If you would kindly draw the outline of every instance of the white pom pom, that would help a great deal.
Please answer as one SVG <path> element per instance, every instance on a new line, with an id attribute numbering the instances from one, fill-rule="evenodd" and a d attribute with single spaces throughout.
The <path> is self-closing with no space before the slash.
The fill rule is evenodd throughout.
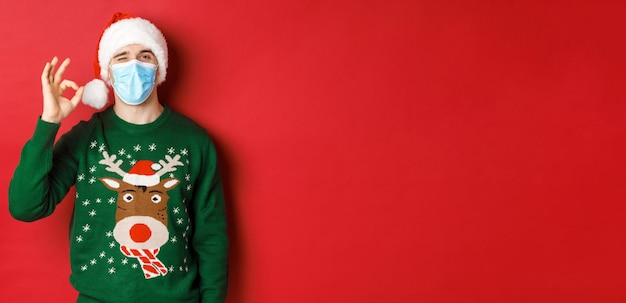
<path id="1" fill-rule="evenodd" d="M 98 79 L 94 79 L 86 84 L 84 87 L 84 90 L 82 98 L 83 103 L 87 105 L 97 109 L 101 109 L 107 104 L 108 100 L 108 89 L 104 81 Z"/>

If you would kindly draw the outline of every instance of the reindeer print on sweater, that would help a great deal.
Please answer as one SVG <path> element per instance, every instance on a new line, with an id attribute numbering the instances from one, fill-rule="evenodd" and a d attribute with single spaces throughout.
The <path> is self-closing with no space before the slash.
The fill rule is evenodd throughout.
<path id="1" fill-rule="evenodd" d="M 112 227 L 105 230 L 103 235 L 92 235 L 91 230 L 96 224 L 85 223 L 82 229 L 83 233 L 73 239 L 77 242 L 86 241 L 88 236 L 105 236 L 108 244 L 82 266 L 81 270 L 86 271 L 99 265 L 106 264 L 106 274 L 115 275 L 122 269 L 136 271 L 143 274 L 144 279 L 151 279 L 166 275 L 171 272 L 188 272 L 187 257 L 174 264 L 167 264 L 158 257 L 164 245 L 182 245 L 187 250 L 188 234 L 190 221 L 184 201 L 171 201 L 168 192 L 181 186 L 183 191 L 191 191 L 191 184 L 181 185 L 181 181 L 189 181 L 190 177 L 185 171 L 181 178 L 176 178 L 174 173 L 186 165 L 181 160 L 189 152 L 184 149 L 177 150 L 173 147 L 164 149 L 160 160 L 135 159 L 145 154 L 138 155 L 122 149 L 110 155 L 105 145 L 94 141 L 90 147 L 100 155 L 98 165 L 92 165 L 88 171 L 89 176 L 79 175 L 77 182 L 86 182 L 93 186 L 104 186 L 108 195 L 97 198 L 93 201 L 89 199 L 82 200 L 77 190 L 77 206 L 88 212 L 87 218 L 95 219 L 106 208 L 108 214 L 115 214 L 110 218 Z M 158 148 L 154 145 L 147 145 L 146 150 L 156 152 Z M 144 147 L 137 145 L 131 151 L 140 152 Z M 169 225 L 176 225 L 172 230 Z"/>
<path id="2" fill-rule="evenodd" d="M 169 237 L 167 215 L 167 202 L 169 198 L 167 191 L 173 188 L 180 182 L 176 179 L 170 178 L 161 181 L 160 177 L 166 173 L 175 170 L 177 165 L 184 165 L 178 161 L 179 155 L 174 157 L 166 156 L 167 162 L 161 160 L 159 165 L 149 160 L 139 160 L 128 173 L 119 168 L 122 160 L 116 161 L 116 155 L 109 156 L 104 150 L 103 159 L 99 163 L 107 166 L 107 170 L 119 174 L 123 179 L 110 178 L 104 177 L 100 179 L 107 187 L 117 193 L 114 237 L 119 244 L 122 252 L 128 257 L 137 258 L 141 265 L 144 274 L 147 279 L 167 274 L 168 270 L 157 257 L 160 247 L 168 241 Z"/>

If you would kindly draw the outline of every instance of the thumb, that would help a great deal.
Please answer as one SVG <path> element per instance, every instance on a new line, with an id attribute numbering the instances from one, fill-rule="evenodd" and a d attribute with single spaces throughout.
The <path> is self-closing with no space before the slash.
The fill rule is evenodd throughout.
<path id="1" fill-rule="evenodd" d="M 74 108 L 78 106 L 82 97 L 84 89 L 84 86 L 80 86 L 76 91 L 74 95 L 71 99 L 70 101 L 72 104 Z"/>

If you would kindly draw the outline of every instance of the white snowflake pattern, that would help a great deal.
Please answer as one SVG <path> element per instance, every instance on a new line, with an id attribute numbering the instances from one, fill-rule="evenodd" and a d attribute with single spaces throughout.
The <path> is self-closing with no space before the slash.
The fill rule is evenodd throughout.
<path id="1" fill-rule="evenodd" d="M 121 157 L 122 156 L 126 154 L 126 150 L 122 148 L 122 149 L 119 150 L 118 153 Z"/>
<path id="2" fill-rule="evenodd" d="M 114 248 L 116 246 L 116 242 L 114 241 L 113 241 L 109 243 L 109 247 L 112 248 Z"/>
<path id="3" fill-rule="evenodd" d="M 90 201 L 91 200 L 87 199 L 83 201 L 82 204 L 83 206 L 87 206 L 90 205 Z"/>
<path id="4" fill-rule="evenodd" d="M 82 228 L 83 232 L 87 232 L 91 230 L 91 228 L 89 224 L 85 224 Z"/>
<path id="5" fill-rule="evenodd" d="M 77 177 L 77 182 L 83 181 L 85 179 L 85 175 L 83 174 L 79 174 Z"/>
<path id="6" fill-rule="evenodd" d="M 176 207 L 172 210 L 174 214 L 178 214 L 180 212 L 180 208 L 178 207 Z"/>
<path id="7" fill-rule="evenodd" d="M 133 148 L 134 151 L 137 152 L 141 151 L 142 149 L 140 145 L 135 145 Z"/>
<path id="8" fill-rule="evenodd" d="M 91 167 L 90 166 L 89 171 L 90 173 L 94 173 L 97 169 L 97 167 L 95 165 Z"/>
<path id="9" fill-rule="evenodd" d="M 106 233 L 106 237 L 110 237 L 109 238 L 113 236 L 113 232 L 111 231 L 107 231 Z"/>
<path id="10" fill-rule="evenodd" d="M 177 241 L 177 237 L 175 236 L 173 236 L 170 241 L 172 243 L 176 243 Z"/>
<path id="11" fill-rule="evenodd" d="M 188 155 L 188 151 L 185 147 L 185 149 L 182 149 L 180 152 L 181 154 L 185 156 Z"/>
<path id="12" fill-rule="evenodd" d="M 114 204 L 116 201 L 114 197 L 110 197 L 108 200 L 109 205 L 110 204 Z"/>
<path id="13" fill-rule="evenodd" d="M 175 151 L 174 147 L 171 147 L 167 149 L 167 153 L 170 154 L 176 153 L 175 152 Z"/>
<path id="14" fill-rule="evenodd" d="M 186 186 L 186 190 L 189 191 L 192 189 L 192 185 L 190 184 Z"/>
<path id="15" fill-rule="evenodd" d="M 134 166 L 136 164 L 137 160 L 134 160 L 134 159 L 130 161 L 131 166 Z"/>
<path id="16" fill-rule="evenodd" d="M 90 147 L 92 149 L 96 148 L 98 144 L 97 141 L 96 142 L 95 140 L 91 142 Z"/>
<path id="17" fill-rule="evenodd" d="M 98 204 L 102 202 L 101 198 L 97 198 L 96 200 L 96 204 L 97 202 Z"/>
<path id="18" fill-rule="evenodd" d="M 89 216 L 92 217 L 96 216 L 96 212 L 95 209 L 93 209 L 89 212 Z"/>
<path id="19" fill-rule="evenodd" d="M 174 272 L 175 269 L 173 265 L 169 267 L 168 270 L 170 272 Z"/>
<path id="20" fill-rule="evenodd" d="M 97 264 L 97 260 L 95 258 L 91 260 L 90 261 L 90 265 L 92 265 L 92 266 L 96 264 Z"/>
<path id="21" fill-rule="evenodd" d="M 185 221 L 181 218 L 178 218 L 176 221 L 176 222 L 178 225 L 182 225 L 184 222 Z"/>
<path id="22" fill-rule="evenodd" d="M 100 258 L 102 259 L 102 258 L 106 257 L 106 252 L 104 251 L 102 251 L 99 255 Z"/>
<path id="23" fill-rule="evenodd" d="M 112 267 L 108 269 L 108 273 L 111 274 L 115 274 L 116 272 L 116 271 L 115 267 Z"/>
<path id="24" fill-rule="evenodd" d="M 80 243 L 83 242 L 83 237 L 79 235 L 79 236 L 76 237 L 76 242 Z"/>
<path id="25" fill-rule="evenodd" d="M 89 184 L 94 184 L 96 182 L 96 178 L 95 177 L 91 177 L 89 180 Z"/>
<path id="26" fill-rule="evenodd" d="M 132 155 L 128 154 L 126 156 L 127 159 L 131 159 L 132 157 Z"/>
<path id="27" fill-rule="evenodd" d="M 127 265 L 129 261 L 127 260 L 129 259 L 125 258 L 120 262 L 124 265 Z"/>
<path id="28" fill-rule="evenodd" d="M 101 144 L 98 149 L 99 152 L 103 152 L 106 148 L 107 147 L 103 144 Z"/>
<path id="29" fill-rule="evenodd" d="M 114 258 L 113 257 L 109 257 L 107 261 L 107 263 L 111 264 L 114 263 Z"/>
<path id="30" fill-rule="evenodd" d="M 149 145 L 148 149 L 151 151 L 155 151 L 156 149 L 156 144 L 153 143 Z"/>
<path id="31" fill-rule="evenodd" d="M 82 267 L 81 265 L 81 271 L 85 271 L 89 268 L 88 267 L 87 265 L 83 265 Z"/>
<path id="32" fill-rule="evenodd" d="M 138 266 L 136 263 L 132 264 L 131 268 L 132 267 L 134 269 L 138 268 Z"/>
<path id="33" fill-rule="evenodd" d="M 192 180 L 191 179 L 191 178 L 190 174 L 186 174 L 185 176 L 185 180 L 188 181 Z"/>

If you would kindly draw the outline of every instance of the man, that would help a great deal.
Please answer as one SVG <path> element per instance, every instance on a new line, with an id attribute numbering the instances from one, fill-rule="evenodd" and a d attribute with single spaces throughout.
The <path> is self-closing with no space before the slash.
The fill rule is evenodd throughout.
<path id="1" fill-rule="evenodd" d="M 43 110 L 32 137 L 25 145 L 9 188 L 9 208 L 15 219 L 33 221 L 50 215 L 72 185 L 77 189 L 70 234 L 72 275 L 70 281 L 79 294 L 77 302 L 223 302 L 226 295 L 228 275 L 228 244 L 223 194 L 214 145 L 203 128 L 159 102 L 156 86 L 165 80 L 167 68 L 167 45 L 161 32 L 149 21 L 126 14 L 117 13 L 102 33 L 94 66 L 97 79 L 82 87 L 62 77 L 70 62 L 68 58 L 60 64 L 56 57 L 45 65 L 42 75 Z M 107 103 L 108 85 L 113 86 L 115 103 L 75 126 L 54 143 L 61 121 L 71 113 L 81 101 L 100 109 Z M 77 91 L 71 99 L 61 96 L 68 87 Z"/>

